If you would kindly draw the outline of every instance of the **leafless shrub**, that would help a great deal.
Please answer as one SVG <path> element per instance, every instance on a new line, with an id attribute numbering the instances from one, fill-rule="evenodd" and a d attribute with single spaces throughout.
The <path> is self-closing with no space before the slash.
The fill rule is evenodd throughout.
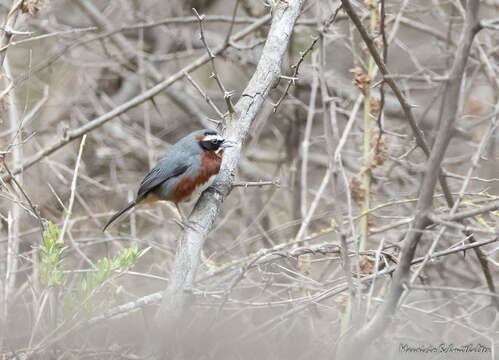
<path id="1" fill-rule="evenodd" d="M 497 235 L 498 199 L 497 125 L 499 89 L 497 59 L 499 6 L 496 1 L 399 1 L 297 0 L 257 2 L 242 0 L 167 1 L 23 0 L 0 2 L 1 18 L 0 62 L 3 67 L 0 94 L 0 358 L 15 359 L 129 358 L 318 359 L 344 358 L 397 359 L 410 349 L 448 349 L 445 359 L 466 348 L 478 359 L 495 359 L 498 351 Z M 105 234 L 100 231 L 110 215 L 134 196 L 139 181 L 169 146 L 189 131 L 215 126 L 242 146 L 227 152 L 218 180 L 196 202 L 183 206 L 191 226 L 177 227 L 173 206 L 162 204 L 134 210 Z"/>

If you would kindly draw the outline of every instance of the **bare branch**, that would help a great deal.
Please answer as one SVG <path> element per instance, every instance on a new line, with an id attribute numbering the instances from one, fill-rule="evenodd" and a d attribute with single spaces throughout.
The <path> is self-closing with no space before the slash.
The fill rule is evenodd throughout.
<path id="1" fill-rule="evenodd" d="M 64 243 L 64 236 L 68 226 L 69 220 L 72 214 L 72 210 L 73 208 L 76 189 L 76 185 L 78 176 L 78 171 L 80 166 L 83 149 L 85 145 L 87 135 L 85 134 L 82 138 L 79 148 L 79 150 L 76 161 L 74 170 L 73 179 L 71 185 L 71 191 L 68 206 L 66 210 L 66 216 L 64 220 L 62 229 L 59 235 L 58 242 Z"/>
<path id="2" fill-rule="evenodd" d="M 231 101 L 231 97 L 232 93 L 227 91 L 224 86 L 220 78 L 220 76 L 216 68 L 215 61 L 214 62 L 215 56 L 210 49 L 206 41 L 204 33 L 203 28 L 202 22 L 205 16 L 200 16 L 196 9 L 192 8 L 193 11 L 198 19 L 199 23 L 200 31 L 200 38 L 204 45 L 207 51 L 212 67 L 213 71 L 211 76 L 215 79 L 218 86 L 223 95 L 226 102 L 229 113 L 232 114 L 234 113 L 234 109 Z M 229 43 L 228 38 L 224 43 L 225 47 Z M 231 22 L 231 30 L 233 24 Z M 230 37 L 230 32 L 227 36 Z M 236 11 L 237 9 L 237 3 L 236 5 Z"/>
<path id="3" fill-rule="evenodd" d="M 3 28 L 3 35 L 0 41 L 0 67 L 2 66 L 12 37 L 15 33 L 14 27 L 19 13 L 19 9 L 22 4 L 24 0 L 17 0 L 12 6 L 6 17 L 5 22 Z"/>
<path id="4" fill-rule="evenodd" d="M 287 79 L 288 82 L 284 91 L 279 99 L 273 106 L 273 111 L 276 112 L 278 107 L 288 94 L 289 90 L 291 86 L 298 78 L 299 67 L 304 60 L 308 53 L 312 50 L 316 43 L 320 39 L 317 36 L 312 42 L 309 47 L 304 50 L 304 51 L 300 53 L 300 57 L 297 63 L 291 66 L 292 69 L 294 69 L 293 73 L 291 77 L 283 76 L 281 74 L 281 78 Z"/>
<path id="5" fill-rule="evenodd" d="M 194 80 L 189 74 L 190 73 L 185 73 L 185 76 L 202 96 L 205 100 L 213 109 L 218 115 L 222 120 L 223 118 L 223 113 L 220 111 L 216 105 L 202 88 Z"/>
<path id="6" fill-rule="evenodd" d="M 499 209 L 499 201 L 494 201 L 489 204 L 482 207 L 480 207 L 473 209 L 467 210 L 452 214 L 441 216 L 442 220 L 453 221 L 457 221 L 472 217 Z"/>

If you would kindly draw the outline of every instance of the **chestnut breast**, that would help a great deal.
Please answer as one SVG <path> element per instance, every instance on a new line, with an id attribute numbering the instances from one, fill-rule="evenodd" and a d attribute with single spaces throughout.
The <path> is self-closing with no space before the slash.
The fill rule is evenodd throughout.
<path id="1" fill-rule="evenodd" d="M 201 156 L 201 162 L 197 169 L 193 169 L 193 171 L 189 171 L 181 176 L 173 192 L 172 200 L 175 202 L 182 202 L 189 201 L 193 198 L 197 197 L 200 193 L 210 186 L 216 177 L 220 169 L 223 153 L 223 149 L 217 153 L 213 151 L 204 150 Z"/>

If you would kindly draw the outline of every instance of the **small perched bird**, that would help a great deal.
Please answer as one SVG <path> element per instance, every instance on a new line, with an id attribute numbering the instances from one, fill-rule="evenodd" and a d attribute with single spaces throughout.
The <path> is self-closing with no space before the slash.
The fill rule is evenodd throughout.
<path id="1" fill-rule="evenodd" d="M 157 164 L 143 179 L 138 190 L 136 199 L 132 201 L 123 209 L 113 215 L 103 229 L 104 232 L 117 218 L 130 209 L 141 203 L 149 203 L 161 200 L 166 200 L 174 202 L 178 209 L 178 203 L 189 201 L 210 186 L 220 170 L 224 149 L 236 145 L 233 141 L 223 138 L 215 130 L 204 129 L 189 134 L 170 147 L 167 153 L 159 160 Z"/>

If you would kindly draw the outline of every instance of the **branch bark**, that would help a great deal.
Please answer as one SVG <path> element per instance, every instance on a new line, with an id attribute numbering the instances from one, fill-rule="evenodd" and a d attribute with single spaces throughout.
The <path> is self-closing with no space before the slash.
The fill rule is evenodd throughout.
<path id="1" fill-rule="evenodd" d="M 481 28 L 478 18 L 479 0 L 468 0 L 466 12 L 465 26 L 449 76 L 448 90 L 446 94 L 446 105 L 443 113 L 441 125 L 436 136 L 435 142 L 427 161 L 427 169 L 420 189 L 420 193 L 416 209 L 416 214 L 413 227 L 407 234 L 405 238 L 399 265 L 394 274 L 390 292 L 386 300 L 377 311 L 373 319 L 356 333 L 344 342 L 344 347 L 340 349 L 342 357 L 346 359 L 355 356 L 361 356 L 371 342 L 383 332 L 389 324 L 392 316 L 395 312 L 399 301 L 405 290 L 410 273 L 410 267 L 423 231 L 431 222 L 428 215 L 431 210 L 434 190 L 440 175 L 440 166 L 451 138 L 453 125 L 458 111 L 460 92 L 464 73 L 470 53 L 471 45 L 475 36 Z M 357 18 L 348 0 L 342 0 L 343 6 L 352 19 Z M 399 98 L 392 79 L 385 79 L 395 93 L 402 105 L 407 104 L 404 98 Z M 375 57 L 378 66 L 384 66 L 380 59 Z M 384 70 L 380 67 L 381 73 L 386 74 L 386 69 Z M 421 145 L 421 139 L 417 142 Z M 363 36 L 368 36 L 366 32 Z M 419 134 L 416 129 L 415 134 Z"/>
<path id="2" fill-rule="evenodd" d="M 241 145 L 246 140 L 251 124 L 262 107 L 271 89 L 276 85 L 281 73 L 281 65 L 286 53 L 294 25 L 300 13 L 303 0 L 279 1 L 273 10 L 273 21 L 260 59 L 256 70 L 239 100 L 235 106 L 235 115 L 227 120 L 224 136 L 234 140 L 240 145 L 226 150 L 221 170 L 213 186 L 202 194 L 189 218 L 189 224 L 180 236 L 176 255 L 168 286 L 164 293 L 162 303 L 156 315 L 157 334 L 161 334 L 162 339 L 158 341 L 160 353 L 175 352 L 175 335 L 180 333 L 181 321 L 191 301 L 190 291 L 192 287 L 199 264 L 201 250 L 218 213 L 223 201 L 231 191 L 234 175 L 240 156 Z"/>

